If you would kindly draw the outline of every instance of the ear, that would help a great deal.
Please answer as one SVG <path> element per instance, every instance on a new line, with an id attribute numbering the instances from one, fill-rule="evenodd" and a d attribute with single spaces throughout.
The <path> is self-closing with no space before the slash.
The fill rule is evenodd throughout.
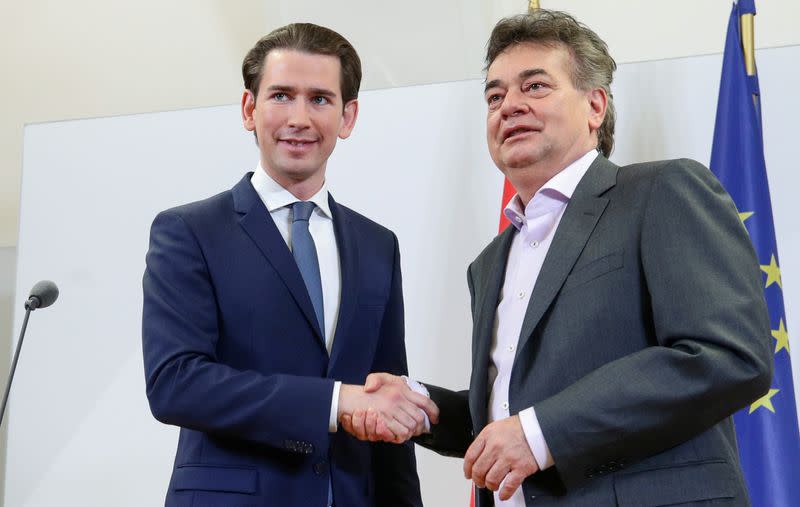
<path id="1" fill-rule="evenodd" d="M 359 107 L 357 98 L 345 103 L 344 107 L 342 121 L 338 135 L 339 139 L 345 139 L 349 137 L 355 125 L 358 114 Z"/>
<path id="2" fill-rule="evenodd" d="M 598 130 L 604 121 L 608 103 L 608 97 L 606 91 L 602 88 L 596 88 L 587 92 L 587 96 L 589 107 L 589 112 L 588 125 L 593 132 Z"/>
<path id="3" fill-rule="evenodd" d="M 244 128 L 249 131 L 254 131 L 255 129 L 254 111 L 255 107 L 255 96 L 251 91 L 246 89 L 243 93 L 241 101 L 241 111 Z"/>

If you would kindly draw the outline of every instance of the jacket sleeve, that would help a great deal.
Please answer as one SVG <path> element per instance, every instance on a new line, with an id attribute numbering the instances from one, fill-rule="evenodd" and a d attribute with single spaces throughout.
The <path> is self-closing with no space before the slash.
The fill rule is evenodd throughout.
<path id="1" fill-rule="evenodd" d="M 749 237 L 740 222 L 733 203 L 710 171 L 693 161 L 677 161 L 658 170 L 643 212 L 640 241 L 641 275 L 649 296 L 650 315 L 641 316 L 651 323 L 657 343 L 601 366 L 560 392 L 534 405 L 558 472 L 568 489 L 579 487 L 587 478 L 587 471 L 610 462 L 635 461 L 661 452 L 696 436 L 763 394 L 769 387 L 772 370 L 769 324 L 758 265 Z M 603 340 L 614 341 L 614 336 L 602 336 Z"/>
<path id="2" fill-rule="evenodd" d="M 328 422 L 334 380 L 283 374 L 266 375 L 253 371 L 239 370 L 221 362 L 217 355 L 220 328 L 215 291 L 200 244 L 187 222 L 175 210 L 158 214 L 152 225 L 143 283 L 143 321 L 142 336 L 147 395 L 153 415 L 161 422 L 199 431 L 247 440 L 301 454 L 310 454 L 328 447 Z"/>
<path id="3" fill-rule="evenodd" d="M 469 410 L 468 401 L 469 391 L 465 390 L 457 392 L 425 383 L 431 398 L 440 410 L 440 419 L 438 424 L 432 425 L 430 433 L 421 435 L 415 439 L 416 443 L 444 456 L 462 458 L 474 439 L 472 422 Z"/>

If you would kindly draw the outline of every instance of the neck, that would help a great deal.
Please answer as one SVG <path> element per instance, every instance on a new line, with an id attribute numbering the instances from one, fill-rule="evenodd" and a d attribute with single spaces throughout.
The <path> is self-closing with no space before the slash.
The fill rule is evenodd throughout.
<path id="1" fill-rule="evenodd" d="M 524 208 L 530 201 L 535 194 L 552 178 L 589 152 L 593 148 L 590 146 L 584 149 L 580 149 L 575 153 L 569 154 L 562 159 L 557 161 L 542 160 L 525 167 L 507 170 L 505 174 L 517 192 Z"/>
<path id="2" fill-rule="evenodd" d="M 262 164 L 263 169 L 272 179 L 298 199 L 303 201 L 307 201 L 321 189 L 325 181 L 325 177 L 324 171 L 319 171 L 307 177 L 299 177 L 295 178 L 285 175 L 277 174 Z"/>

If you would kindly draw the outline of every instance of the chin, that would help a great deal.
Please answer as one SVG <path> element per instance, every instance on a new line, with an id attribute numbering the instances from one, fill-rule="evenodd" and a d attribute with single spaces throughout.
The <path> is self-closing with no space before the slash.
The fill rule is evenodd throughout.
<path id="1" fill-rule="evenodd" d="M 533 157 L 527 156 L 522 157 L 512 157 L 505 160 L 504 163 L 505 168 L 510 171 L 524 169 L 536 163 L 537 159 Z"/>

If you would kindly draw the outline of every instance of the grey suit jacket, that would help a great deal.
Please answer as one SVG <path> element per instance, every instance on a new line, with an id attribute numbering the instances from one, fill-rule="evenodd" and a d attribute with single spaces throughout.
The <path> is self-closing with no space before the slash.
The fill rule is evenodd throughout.
<path id="1" fill-rule="evenodd" d="M 733 505 L 750 504 L 740 468 L 731 414 L 768 390 L 772 368 L 769 322 L 757 258 L 733 203 L 711 172 L 691 160 L 673 160 L 618 167 L 599 155 L 577 187 L 556 232 L 533 291 L 522 328 L 510 382 L 509 401 L 512 415 L 533 405 L 556 466 L 527 478 L 523 485 L 527 505 L 666 505 L 715 499 Z M 514 229 L 510 227 L 493 240 L 468 268 L 473 320 L 471 389 L 457 393 L 429 385 L 432 397 L 441 407 L 441 423 L 419 443 L 447 455 L 463 456 L 471 440 L 487 423 L 489 358 L 495 315 Z M 491 492 L 478 490 L 477 500 L 480 507 L 492 505 Z"/>

